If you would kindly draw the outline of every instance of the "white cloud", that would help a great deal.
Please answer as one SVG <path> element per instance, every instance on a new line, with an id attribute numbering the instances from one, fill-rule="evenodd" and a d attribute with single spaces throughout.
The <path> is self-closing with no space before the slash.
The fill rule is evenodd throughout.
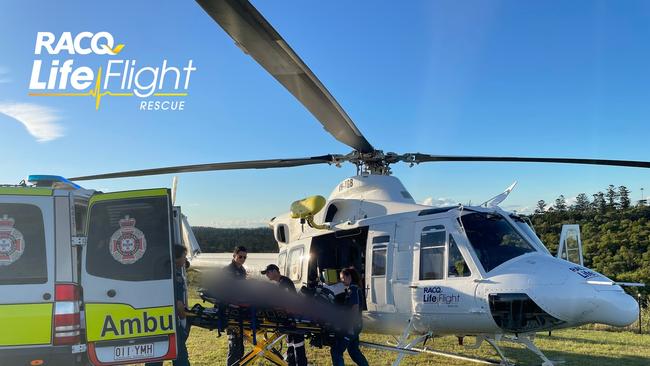
<path id="1" fill-rule="evenodd" d="M 568 198 L 565 199 L 567 207 L 570 207 L 576 204 L 577 202 L 577 196 L 572 197 Z"/>
<path id="2" fill-rule="evenodd" d="M 39 105 L 27 103 L 0 103 L 0 113 L 4 114 L 16 120 L 24 125 L 29 133 L 33 136 L 40 142 L 44 142 L 56 139 L 63 136 L 63 128 L 56 123 L 60 118 L 54 109 Z"/>
<path id="3" fill-rule="evenodd" d="M 525 215 L 532 214 L 534 211 L 534 207 L 527 205 L 519 205 L 513 204 L 515 205 L 508 205 L 502 206 L 503 209 L 510 212 L 516 212 L 519 214 L 527 214 Z"/>
<path id="4" fill-rule="evenodd" d="M 445 198 L 443 197 L 439 198 L 427 197 L 420 203 L 423 205 L 438 207 L 453 206 L 458 204 L 458 202 L 450 198 Z"/>

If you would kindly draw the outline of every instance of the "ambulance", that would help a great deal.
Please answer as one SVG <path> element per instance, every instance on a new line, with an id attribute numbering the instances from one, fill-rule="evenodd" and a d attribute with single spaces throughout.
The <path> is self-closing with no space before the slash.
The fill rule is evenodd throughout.
<path id="1" fill-rule="evenodd" d="M 0 365 L 115 365 L 174 359 L 177 353 L 173 275 L 172 244 L 182 243 L 183 228 L 180 209 L 172 206 L 170 189 L 152 189 L 107 193 L 84 189 L 64 178 L 53 176 L 30 176 L 26 183 L 14 186 L 0 185 Z"/>

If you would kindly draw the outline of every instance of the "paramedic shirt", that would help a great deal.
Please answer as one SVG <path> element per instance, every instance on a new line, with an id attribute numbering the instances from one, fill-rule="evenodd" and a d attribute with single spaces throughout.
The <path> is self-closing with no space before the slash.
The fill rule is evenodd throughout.
<path id="1" fill-rule="evenodd" d="M 279 282 L 279 286 L 281 289 L 285 289 L 289 292 L 294 293 L 296 293 L 296 289 L 294 284 L 289 278 L 285 276 L 281 276 L 278 282 Z"/>
<path id="2" fill-rule="evenodd" d="M 239 267 L 237 265 L 233 259 L 230 264 L 225 267 L 226 272 L 235 279 L 242 280 L 246 279 L 246 271 L 244 267 L 243 266 Z"/>
<path id="3" fill-rule="evenodd" d="M 186 297 L 186 292 L 185 281 L 181 269 L 176 268 L 175 271 L 174 292 L 175 298 L 176 301 L 180 301 L 184 303 L 185 305 Z"/>
<path id="4" fill-rule="evenodd" d="M 346 296 L 344 302 L 344 306 L 351 309 L 354 305 L 358 305 L 358 312 L 352 315 L 352 320 L 354 324 L 354 332 L 357 334 L 361 332 L 362 326 L 362 303 L 361 305 L 362 298 L 361 291 L 359 287 L 353 284 L 352 283 L 346 291 Z"/>

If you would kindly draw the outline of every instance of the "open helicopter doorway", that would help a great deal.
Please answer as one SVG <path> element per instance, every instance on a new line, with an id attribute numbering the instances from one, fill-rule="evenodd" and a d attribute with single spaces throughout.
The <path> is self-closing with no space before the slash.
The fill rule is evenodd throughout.
<path id="1" fill-rule="evenodd" d="M 308 286 L 314 286 L 319 280 L 324 283 L 331 284 L 338 281 L 338 274 L 341 269 L 352 267 L 357 271 L 360 277 L 360 282 L 359 287 L 366 288 L 366 270 L 365 261 L 366 243 L 368 235 L 368 227 L 355 228 L 355 229 L 340 231 L 324 235 L 314 237 L 311 242 L 308 269 Z M 335 278 L 333 269 L 336 271 Z"/>

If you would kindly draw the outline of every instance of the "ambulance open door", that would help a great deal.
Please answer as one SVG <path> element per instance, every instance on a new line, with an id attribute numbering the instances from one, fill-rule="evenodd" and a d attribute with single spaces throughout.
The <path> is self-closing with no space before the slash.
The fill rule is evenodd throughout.
<path id="1" fill-rule="evenodd" d="M 172 211 L 169 189 L 152 189 L 93 195 L 89 202 L 86 234 L 87 238 L 83 253 L 81 284 L 82 282 L 86 333 L 89 360 L 95 365 L 110 365 L 139 363 L 147 361 L 172 359 L 176 358 L 175 315 L 173 287 L 172 234 Z"/>

